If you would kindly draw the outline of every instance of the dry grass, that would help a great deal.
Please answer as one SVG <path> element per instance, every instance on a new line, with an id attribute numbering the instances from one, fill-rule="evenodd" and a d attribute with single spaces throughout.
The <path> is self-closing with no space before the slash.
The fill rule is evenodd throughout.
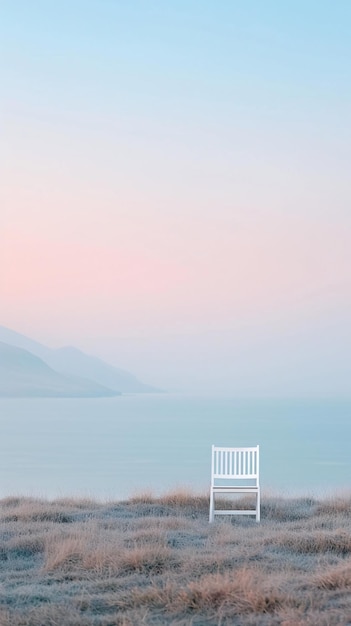
<path id="1" fill-rule="evenodd" d="M 316 586 L 322 589 L 332 590 L 339 589 L 351 589 L 351 559 L 349 559 L 344 563 L 338 564 L 337 566 L 328 568 L 325 572 L 319 573 L 315 578 L 315 582 Z"/>
<path id="2" fill-rule="evenodd" d="M 208 497 L 180 490 L 157 498 L 148 493 L 134 496 L 129 501 L 103 504 L 88 500 L 61 499 L 53 502 L 28 498 L 6 498 L 0 502 L 0 626 L 159 626 L 166 624 L 177 626 L 237 625 L 244 626 L 346 626 L 351 624 L 351 497 L 330 500 L 262 498 L 262 523 L 241 516 L 216 519 L 214 524 L 208 524 Z"/>

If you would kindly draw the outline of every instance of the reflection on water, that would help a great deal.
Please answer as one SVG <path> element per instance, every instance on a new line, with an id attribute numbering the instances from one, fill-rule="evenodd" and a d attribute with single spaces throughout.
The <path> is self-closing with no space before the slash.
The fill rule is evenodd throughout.
<path id="1" fill-rule="evenodd" d="M 329 493 L 334 489 L 350 489 L 351 463 L 348 447 L 351 431 L 351 401 L 337 401 L 237 400 L 225 398 L 200 398 L 162 394 L 158 395 L 133 395 L 103 399 L 53 399 L 1 400 L 0 480 L 0 497 L 16 494 L 52 497 L 67 495 L 87 495 L 103 499 L 127 497 L 133 493 L 148 490 L 157 493 L 179 487 L 186 487 L 203 491 L 208 489 L 210 469 L 210 449 L 212 443 L 227 445 L 261 445 L 261 489 L 288 495 L 299 493 Z"/>

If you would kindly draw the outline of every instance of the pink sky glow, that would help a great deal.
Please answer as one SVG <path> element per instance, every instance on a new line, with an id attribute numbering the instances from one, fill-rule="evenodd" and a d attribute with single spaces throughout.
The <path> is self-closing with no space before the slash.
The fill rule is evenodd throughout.
<path id="1" fill-rule="evenodd" d="M 234 376 L 230 361 L 238 347 L 270 339 L 278 357 L 271 365 L 272 381 L 294 344 L 301 346 L 300 363 L 307 363 L 305 373 L 323 361 L 329 364 L 316 388 L 349 376 L 347 350 L 350 345 L 351 294 L 350 129 L 350 3 L 278 2 L 227 3 L 197 2 L 99 3 L 94 0 L 36 4 L 15 0 L 3 7 L 0 34 L 4 63 L 2 78 L 0 164 L 0 323 L 52 346 L 70 343 L 137 371 L 157 386 L 168 368 L 165 385 L 184 370 L 184 380 L 206 364 L 208 379 Z M 228 333 L 226 364 L 211 370 L 222 348 L 216 347 L 218 333 Z M 247 372 L 265 359 L 254 352 L 247 360 Z M 141 340 L 150 342 L 148 349 L 141 348 Z M 287 346 L 284 338 L 297 337 Z M 295 364 L 285 373 L 288 381 Z"/>

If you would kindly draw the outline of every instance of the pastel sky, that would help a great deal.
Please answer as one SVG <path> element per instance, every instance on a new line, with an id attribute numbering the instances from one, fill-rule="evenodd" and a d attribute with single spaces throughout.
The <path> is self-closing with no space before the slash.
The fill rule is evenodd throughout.
<path id="1" fill-rule="evenodd" d="M 0 323 L 53 347 L 70 343 L 132 370 L 147 382 L 177 389 L 216 388 L 239 393 L 347 393 L 350 378 L 351 248 L 350 164 L 351 160 L 351 3 L 347 0 L 252 0 L 248 1 L 164 0 L 59 0 L 13 0 L 0 3 L 1 106 L 0 131 Z"/>

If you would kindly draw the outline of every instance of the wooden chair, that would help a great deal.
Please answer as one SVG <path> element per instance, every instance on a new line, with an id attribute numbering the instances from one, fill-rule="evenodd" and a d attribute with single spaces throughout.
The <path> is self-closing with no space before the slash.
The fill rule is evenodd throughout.
<path id="1" fill-rule="evenodd" d="M 253 447 L 219 447 L 212 445 L 212 459 L 210 501 L 209 522 L 214 522 L 214 515 L 255 515 L 258 523 L 260 520 L 260 496 L 259 473 L 259 446 Z M 255 509 L 225 509 L 220 510 L 215 508 L 215 494 L 254 494 L 256 503 Z"/>

